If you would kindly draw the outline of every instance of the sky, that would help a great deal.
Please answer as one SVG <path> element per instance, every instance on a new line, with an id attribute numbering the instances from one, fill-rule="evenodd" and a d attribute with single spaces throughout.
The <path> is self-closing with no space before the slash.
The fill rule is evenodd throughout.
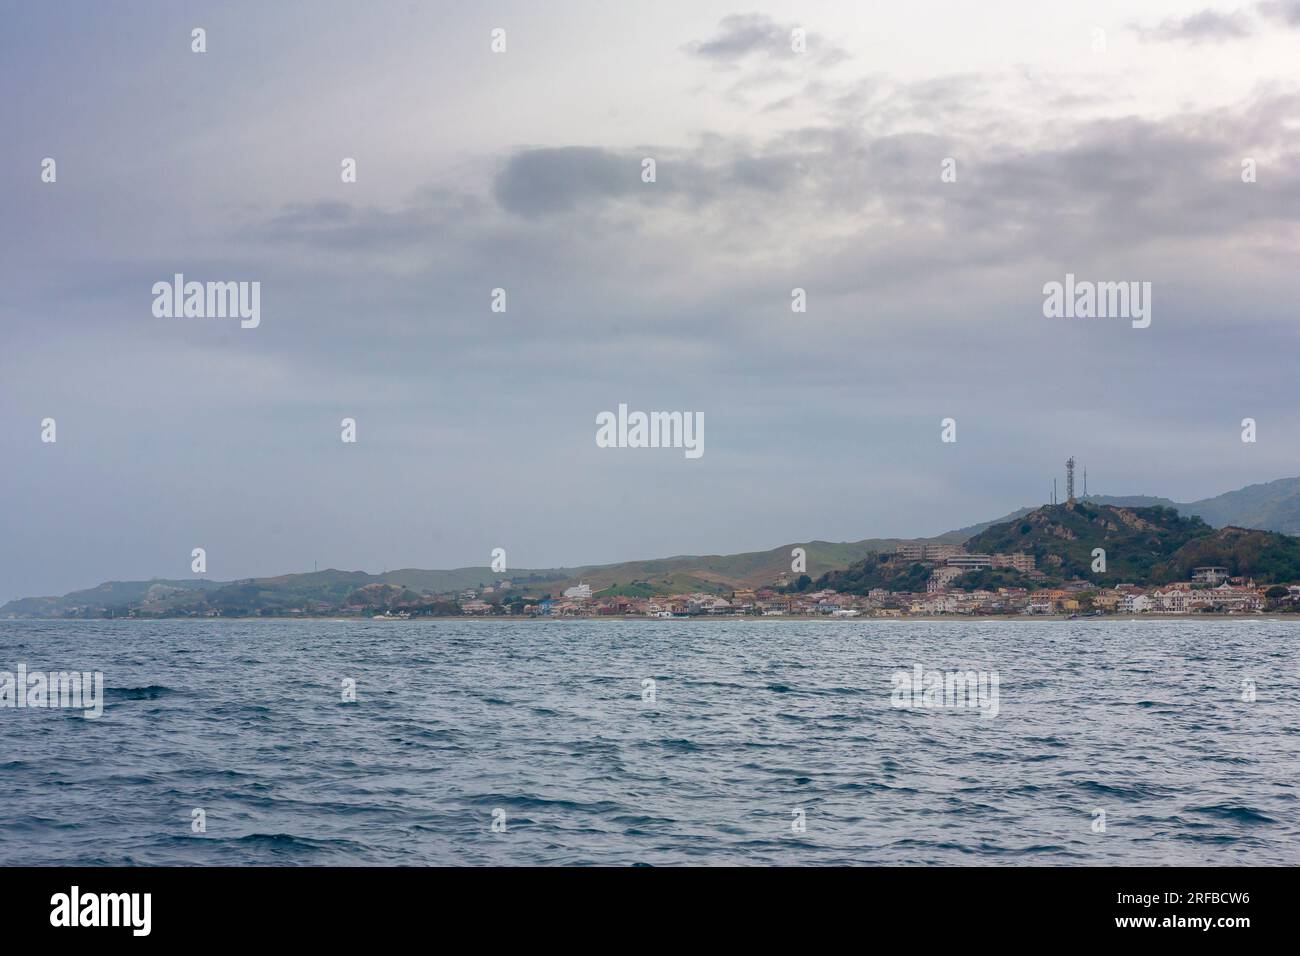
<path id="1" fill-rule="evenodd" d="M 1300 158 L 1300 0 L 1253 2 L 720 3 L 710 2 L 342 3 L 0 2 L 0 361 L 0 601 L 126 579 L 189 577 L 192 548 L 205 548 L 209 576 L 222 580 L 333 567 L 354 570 L 485 565 L 499 546 L 517 568 L 765 549 L 806 540 L 931 535 L 1045 502 L 1069 455 L 1088 468 L 1090 492 L 1195 499 L 1298 473 L 1295 364 Z M 597 446 L 596 415 L 619 408 L 702 413 L 706 452 Z M 190 280 L 260 282 L 260 321 L 154 315 L 152 286 L 179 273 Z M 1151 283 L 1151 320 L 1045 317 L 1044 284 L 1078 279 Z M 1240 440 L 1245 417 L 1257 421 L 1257 442 Z M 341 441 L 342 419 L 355 418 L 357 441 Z M 44 419 L 56 420 L 56 442 L 41 441 Z M 192 51 L 193 29 L 206 30 L 206 52 Z M 506 311 L 490 309 L 495 288 L 506 289 Z M 343 182 L 343 159 L 356 160 L 356 182 Z M 943 419 L 954 419 L 956 442 L 941 441 Z M 807 311 L 792 311 L 793 289 L 805 290 Z"/>

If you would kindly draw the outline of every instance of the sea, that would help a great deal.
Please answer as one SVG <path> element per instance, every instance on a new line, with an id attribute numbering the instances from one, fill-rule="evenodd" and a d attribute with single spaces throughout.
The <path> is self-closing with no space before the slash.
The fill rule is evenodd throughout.
<path id="1" fill-rule="evenodd" d="M 79 708 L 0 707 L 0 865 L 1247 865 L 1300 865 L 1300 622 L 1255 618 L 1199 620 L 412 620 L 0 621 L 0 670 L 103 672 L 103 716 L 87 719 Z"/>

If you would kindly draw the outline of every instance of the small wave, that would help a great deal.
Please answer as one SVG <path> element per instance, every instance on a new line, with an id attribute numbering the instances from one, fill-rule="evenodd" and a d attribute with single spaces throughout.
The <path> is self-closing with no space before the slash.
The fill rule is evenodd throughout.
<path id="1" fill-rule="evenodd" d="M 1267 825 L 1276 824 L 1278 821 L 1253 808 L 1241 806 L 1233 806 L 1224 804 L 1189 808 L 1188 812 L 1198 813 L 1236 822 L 1252 824 Z"/>
<path id="2" fill-rule="evenodd" d="M 341 840 L 317 840 L 297 836 L 287 833 L 253 833 L 229 841 L 235 844 L 257 846 L 271 851 L 288 850 L 302 850 L 312 852 L 320 852 L 327 849 L 349 845 L 349 841 Z"/>
<path id="3" fill-rule="evenodd" d="M 1149 786 L 1140 786 L 1128 787 L 1104 784 L 1096 781 L 1086 781 L 1077 785 L 1082 789 L 1091 793 L 1106 796 L 1127 799 L 1138 799 L 1155 797 L 1165 792 L 1164 788 Z"/>
<path id="4" fill-rule="evenodd" d="M 661 739 L 652 743 L 670 751 L 686 753 L 697 752 L 701 750 L 699 746 L 690 740 L 680 739 Z"/>
<path id="5" fill-rule="evenodd" d="M 119 688 L 113 687 L 105 688 L 104 694 L 105 700 L 155 700 L 175 693 L 175 689 L 162 685 L 146 685 L 148 686 Z"/>

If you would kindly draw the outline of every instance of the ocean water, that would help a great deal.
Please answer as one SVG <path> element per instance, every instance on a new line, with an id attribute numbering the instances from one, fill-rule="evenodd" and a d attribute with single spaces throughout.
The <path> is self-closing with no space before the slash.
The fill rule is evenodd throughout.
<path id="1" fill-rule="evenodd" d="M 1300 623 L 1227 619 L 1206 621 L 520 621 L 328 622 L 322 621 L 0 622 L 0 670 L 103 670 L 108 701 L 98 721 L 69 710 L 0 709 L 0 864 L 225 864 L 230 865 L 509 864 L 1068 864 L 1300 864 Z M 900 709 L 891 702 L 894 672 L 927 669 L 984 671 L 998 676 L 998 716 L 967 708 Z M 342 701 L 342 680 L 356 681 L 356 703 Z M 193 832 L 194 809 L 205 813 L 206 833 Z"/>

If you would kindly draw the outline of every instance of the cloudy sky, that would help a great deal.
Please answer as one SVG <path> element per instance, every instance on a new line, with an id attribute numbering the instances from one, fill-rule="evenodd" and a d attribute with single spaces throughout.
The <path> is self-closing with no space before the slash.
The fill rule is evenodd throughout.
<path id="1" fill-rule="evenodd" d="M 192 547 L 206 548 L 210 575 L 222 579 L 330 567 L 365 569 L 483 565 L 497 546 L 515 568 L 757 549 L 804 540 L 933 534 L 1044 501 L 1069 454 L 1088 466 L 1090 491 L 1193 499 L 1297 472 L 1296 262 L 1300 193 L 1300 2 L 1107 2 L 715 3 L 44 3 L 4 1 L 0 15 L 0 415 L 0 599 L 86 587 L 110 578 L 187 577 Z M 618 406 L 703 412 L 707 452 L 597 448 L 594 417 Z M 260 281 L 261 327 L 227 319 L 155 318 L 150 287 L 180 271 L 189 279 Z M 1086 280 L 1152 282 L 1153 320 L 1044 318 L 1042 286 L 1070 272 Z M 1258 443 L 1240 442 L 1241 418 L 1258 420 Z M 341 418 L 357 419 L 358 443 L 340 442 Z M 942 418 L 957 419 L 957 443 L 940 443 Z M 207 30 L 207 53 L 191 53 L 192 28 Z M 790 311 L 794 287 L 807 289 L 807 313 Z M 495 287 L 508 290 L 504 315 L 488 308 Z M 341 182 L 343 158 L 356 158 L 358 182 Z M 40 442 L 45 417 L 57 420 L 57 443 Z M 41 182 L 43 158 L 57 160 L 57 182 Z M 506 30 L 506 52 L 491 52 L 492 29 Z M 645 157 L 656 160 L 656 183 L 640 180 Z M 944 159 L 955 160 L 956 183 L 940 180 Z M 806 30 L 806 51 L 791 50 L 793 29 Z"/>

